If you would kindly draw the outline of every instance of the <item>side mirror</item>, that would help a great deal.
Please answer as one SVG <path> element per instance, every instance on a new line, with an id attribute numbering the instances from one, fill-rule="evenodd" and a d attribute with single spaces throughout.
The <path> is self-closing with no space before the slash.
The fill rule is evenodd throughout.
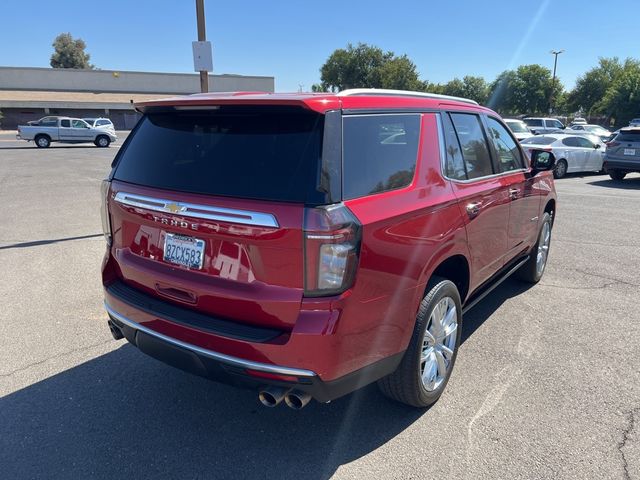
<path id="1" fill-rule="evenodd" d="M 531 163 L 532 175 L 542 171 L 549 171 L 555 168 L 556 159 L 554 155 L 549 151 L 533 149 L 530 154 L 531 158 Z"/>
<path id="2" fill-rule="evenodd" d="M 600 149 L 601 147 L 601 145 L 599 144 L 595 144 L 594 148 L 596 149 Z"/>

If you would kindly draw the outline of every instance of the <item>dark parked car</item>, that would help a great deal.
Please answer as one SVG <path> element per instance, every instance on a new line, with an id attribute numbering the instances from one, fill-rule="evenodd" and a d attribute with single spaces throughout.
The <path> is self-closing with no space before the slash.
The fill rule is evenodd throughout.
<path id="1" fill-rule="evenodd" d="M 463 314 L 512 273 L 529 282 L 538 282 L 545 270 L 556 206 L 553 153 L 532 149 L 530 160 L 497 114 L 473 101 L 420 93 L 377 90 L 348 90 L 338 94 L 210 94 L 137 104 L 143 117 L 115 158 L 109 178 L 103 182 L 103 226 L 108 245 L 101 270 L 109 325 L 115 338 L 123 337 L 147 354 L 182 369 L 220 381 L 256 389 L 263 404 L 273 407 L 283 401 L 296 410 L 313 398 L 324 403 L 376 381 L 386 396 L 420 408 L 436 402 L 448 382 L 461 340 Z"/>
<path id="2" fill-rule="evenodd" d="M 619 130 L 613 139 L 609 141 L 606 145 L 603 167 L 607 172 L 611 178 L 618 181 L 623 180 L 627 173 L 636 172 L 640 172 L 640 127 L 627 127 Z"/>

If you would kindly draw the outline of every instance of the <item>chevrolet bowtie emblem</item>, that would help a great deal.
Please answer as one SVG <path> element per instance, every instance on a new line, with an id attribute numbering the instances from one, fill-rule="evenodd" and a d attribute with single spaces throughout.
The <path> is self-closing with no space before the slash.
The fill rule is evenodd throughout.
<path id="1" fill-rule="evenodd" d="M 183 212 L 185 209 L 185 207 L 179 204 L 174 203 L 170 203 L 165 205 L 165 209 L 175 214 L 176 213 Z"/>

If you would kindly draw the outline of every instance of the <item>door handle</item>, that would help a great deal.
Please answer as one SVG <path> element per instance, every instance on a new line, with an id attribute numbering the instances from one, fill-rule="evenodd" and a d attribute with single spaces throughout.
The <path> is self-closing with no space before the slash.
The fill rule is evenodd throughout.
<path id="1" fill-rule="evenodd" d="M 519 189 L 509 189 L 509 198 L 513 200 L 518 198 Z"/>
<path id="2" fill-rule="evenodd" d="M 469 216 L 475 216 L 479 214 L 482 206 L 482 202 L 473 202 L 466 205 L 466 210 Z"/>

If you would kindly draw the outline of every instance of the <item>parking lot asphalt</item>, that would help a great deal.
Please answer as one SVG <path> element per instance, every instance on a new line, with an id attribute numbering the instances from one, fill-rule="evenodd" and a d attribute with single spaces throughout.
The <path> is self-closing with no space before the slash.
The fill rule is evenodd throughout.
<path id="1" fill-rule="evenodd" d="M 397 405 L 381 395 L 373 385 L 329 404 L 312 403 L 299 413 L 283 407 L 268 409 L 260 406 L 255 392 L 238 390 L 185 374 L 148 357 L 122 341 L 113 341 L 106 324 L 99 273 L 104 247 L 99 218 L 99 186 L 121 141 L 110 148 L 56 145 L 42 150 L 0 133 L 0 477 L 9 479 L 132 478 L 338 478 L 559 479 L 640 479 L 640 175 L 632 175 L 619 185 L 603 175 L 570 176 L 556 182 L 560 200 L 548 268 L 542 282 L 533 288 L 510 279 L 465 316 L 461 346 L 453 376 L 441 401 L 426 411 Z"/>

